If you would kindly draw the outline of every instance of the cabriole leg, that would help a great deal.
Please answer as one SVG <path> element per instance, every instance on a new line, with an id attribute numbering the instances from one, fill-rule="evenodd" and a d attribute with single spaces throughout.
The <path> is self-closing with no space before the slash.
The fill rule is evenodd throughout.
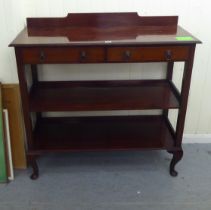
<path id="1" fill-rule="evenodd" d="M 178 173 L 175 169 L 175 165 L 182 159 L 183 155 L 183 150 L 179 150 L 181 151 L 167 151 L 172 154 L 173 154 L 173 157 L 171 161 L 169 171 L 171 176 L 175 177 L 179 174 Z"/>
<path id="2" fill-rule="evenodd" d="M 32 180 L 36 180 L 39 176 L 39 169 L 37 164 L 36 157 L 35 155 L 30 155 L 29 157 L 28 155 L 28 160 L 30 165 L 31 165 L 33 171 L 30 177 Z"/>

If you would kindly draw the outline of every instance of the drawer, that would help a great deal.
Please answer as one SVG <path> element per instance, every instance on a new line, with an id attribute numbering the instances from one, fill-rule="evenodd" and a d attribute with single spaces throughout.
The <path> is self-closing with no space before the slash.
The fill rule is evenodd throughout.
<path id="1" fill-rule="evenodd" d="M 154 62 L 163 61 L 172 61 L 170 60 L 177 61 L 184 61 L 188 59 L 189 51 L 189 47 L 187 46 L 167 46 L 163 47 L 112 47 L 108 48 L 108 62 L 147 62 L 156 61 Z"/>
<path id="2" fill-rule="evenodd" d="M 98 47 L 61 47 L 46 47 L 40 48 L 33 47 L 31 48 L 24 48 L 22 51 L 22 56 L 23 62 L 28 64 L 55 63 L 97 63 L 104 62 L 105 58 L 105 52 L 104 48 Z"/>

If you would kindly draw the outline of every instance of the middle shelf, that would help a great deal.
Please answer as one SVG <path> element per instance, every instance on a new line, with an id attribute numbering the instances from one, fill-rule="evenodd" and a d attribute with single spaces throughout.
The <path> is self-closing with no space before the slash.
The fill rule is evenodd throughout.
<path id="1" fill-rule="evenodd" d="M 29 101 L 30 111 L 40 112 L 51 111 L 83 111 L 106 110 L 129 110 L 152 109 L 160 109 L 179 108 L 179 94 L 173 84 L 166 80 L 111 80 L 107 81 L 43 81 L 33 85 L 30 92 L 30 103 Z"/>

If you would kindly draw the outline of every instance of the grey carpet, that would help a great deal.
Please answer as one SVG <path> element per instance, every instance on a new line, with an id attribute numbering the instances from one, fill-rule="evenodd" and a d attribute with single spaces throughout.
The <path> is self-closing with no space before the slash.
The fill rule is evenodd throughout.
<path id="1" fill-rule="evenodd" d="M 181 209 L 190 210 L 211 210 L 211 144 L 188 144 L 184 146 L 184 156 L 182 160 L 176 167 L 179 173 L 178 177 L 173 178 L 169 175 L 168 171 L 171 155 L 163 151 L 137 152 L 132 151 L 124 152 L 83 152 L 71 154 L 52 155 L 43 156 L 38 160 L 40 168 L 40 176 L 38 180 L 33 181 L 28 178 L 32 170 L 15 171 L 15 181 L 9 183 L 0 185 L 0 210 L 61 210 L 65 209 L 76 210 L 158 210 L 177 210 Z"/>

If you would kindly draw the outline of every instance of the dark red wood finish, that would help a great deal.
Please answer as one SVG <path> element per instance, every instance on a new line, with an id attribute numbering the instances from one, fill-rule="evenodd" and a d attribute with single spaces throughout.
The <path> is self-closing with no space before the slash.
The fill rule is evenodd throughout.
<path id="1" fill-rule="evenodd" d="M 179 108 L 179 101 L 173 91 L 171 86 L 167 80 L 156 80 L 136 81 L 103 81 L 75 82 L 40 82 L 31 89 L 30 98 L 30 111 L 42 112 L 53 111 L 78 111 L 111 110 L 129 110 L 148 109 Z"/>
<path id="2" fill-rule="evenodd" d="M 62 36 L 67 38 L 72 41 L 89 41 L 93 40 L 94 41 L 98 40 L 101 41 L 114 39 L 113 40 L 136 38 L 135 37 L 140 34 L 176 34 L 177 28 L 178 16 L 160 17 L 144 17 L 140 16 L 136 13 L 93 13 L 91 14 L 68 14 L 67 17 L 61 18 L 27 18 L 28 32 L 29 36 L 47 36 L 52 35 L 57 37 Z M 117 35 L 117 30 L 119 32 Z"/>
<path id="3" fill-rule="evenodd" d="M 68 14 L 67 17 L 55 18 L 27 18 L 27 28 L 24 29 L 10 45 L 11 46 L 60 46 L 81 46 L 106 45 L 110 46 L 119 45 L 148 45 L 155 44 L 153 45 L 168 44 L 191 44 L 200 43 L 200 41 L 182 28 L 177 25 L 178 20 L 178 16 L 140 16 L 136 13 L 87 13 L 85 14 Z M 192 36 L 191 40 L 178 41 L 176 37 Z"/>
<path id="4" fill-rule="evenodd" d="M 195 47 L 199 40 L 177 25 L 178 17 L 174 16 L 162 17 L 142 17 L 134 13 L 105 13 L 95 14 L 69 14 L 64 18 L 27 18 L 27 26 L 10 45 L 15 47 L 22 101 L 28 148 L 27 154 L 29 162 L 33 168 L 32 179 L 36 179 L 39 174 L 36 158 L 39 154 L 47 152 L 54 152 L 86 150 L 159 149 L 164 149 L 173 154 L 173 158 L 170 165 L 170 174 L 176 177 L 175 165 L 183 157 L 182 140 L 194 55 Z M 37 64 L 68 64 L 75 63 L 79 64 L 88 63 L 129 63 L 145 62 L 168 62 L 166 78 L 162 80 L 106 81 L 39 81 L 38 77 Z M 43 112 L 52 111 L 135 110 L 142 109 L 163 109 L 163 114 L 158 116 L 80 117 L 69 118 L 67 117 L 51 118 L 43 117 Z M 177 89 L 172 81 L 173 67 L 175 61 L 185 61 L 185 66 L 181 94 Z M 168 112 L 169 108 L 178 108 L 179 112 L 176 130 L 174 130 L 168 118 Z M 29 89 L 27 85 L 25 71 L 25 64 L 31 64 L 33 86 Z M 32 111 L 36 113 L 36 122 L 33 128 L 31 116 Z M 190 38 L 183 41 L 177 40 L 177 36 Z"/>
<path id="5" fill-rule="evenodd" d="M 66 117 L 62 118 L 57 117 L 43 118 L 38 122 L 34 131 L 35 141 L 35 151 L 30 151 L 31 154 L 41 153 L 47 151 L 53 151 L 57 152 L 62 151 L 87 150 L 110 150 L 141 149 L 171 149 L 178 150 L 174 145 L 174 138 L 168 128 L 167 124 L 162 116 L 115 116 L 111 117 L 74 117 L 70 118 Z"/>
<path id="6" fill-rule="evenodd" d="M 21 52 L 22 59 L 25 64 L 43 64 L 66 63 L 111 63 L 134 62 L 162 62 L 174 60 L 175 61 L 184 61 L 188 59 L 189 53 L 189 46 L 181 46 L 167 45 L 162 47 L 160 46 L 152 47 L 148 46 L 142 47 L 133 47 L 129 46 L 125 47 L 80 47 L 41 47 L 30 47 L 22 49 Z"/>

